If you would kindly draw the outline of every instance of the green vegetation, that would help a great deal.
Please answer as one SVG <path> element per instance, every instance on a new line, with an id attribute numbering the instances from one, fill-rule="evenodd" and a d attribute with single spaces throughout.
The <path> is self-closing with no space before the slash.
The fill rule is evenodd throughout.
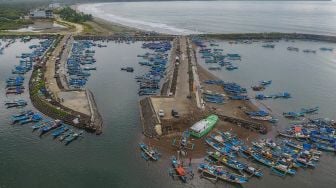
<path id="1" fill-rule="evenodd" d="M 24 26 L 28 25 L 32 23 L 30 20 L 26 20 L 22 19 L 21 18 L 28 13 L 29 10 L 25 7 L 18 6 L 18 7 L 11 5 L 1 5 L 0 8 L 0 30 L 11 30 L 18 29 Z"/>
<path id="2" fill-rule="evenodd" d="M 69 7 L 66 7 L 62 9 L 54 12 L 57 14 L 59 14 L 62 19 L 71 22 L 78 23 L 82 23 L 86 21 L 89 21 L 93 19 L 92 15 L 90 14 L 79 13 L 74 10 L 73 9 Z"/>

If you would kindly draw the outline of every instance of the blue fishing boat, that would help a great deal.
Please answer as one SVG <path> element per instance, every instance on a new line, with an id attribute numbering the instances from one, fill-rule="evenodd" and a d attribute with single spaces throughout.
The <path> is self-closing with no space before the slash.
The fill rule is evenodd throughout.
<path id="1" fill-rule="evenodd" d="M 59 141 L 61 141 L 61 142 L 68 137 L 73 134 L 74 134 L 74 132 L 71 128 L 70 130 L 64 133 L 59 137 Z"/>
<path id="2" fill-rule="evenodd" d="M 317 112 L 319 109 L 319 107 L 314 107 L 312 108 L 303 108 L 301 109 L 301 113 L 303 113 L 307 114 Z"/>
<path id="3" fill-rule="evenodd" d="M 51 134 L 54 138 L 56 138 L 65 132 L 69 130 L 69 127 L 66 125 L 62 125 L 62 126 L 53 131 Z"/>
<path id="4" fill-rule="evenodd" d="M 204 163 L 201 163 L 198 168 L 198 169 L 202 174 L 204 178 L 204 176 L 205 174 L 213 176 L 217 181 L 217 179 L 225 181 L 232 183 L 241 184 L 246 183 L 248 180 L 248 178 L 244 176 L 229 172 L 225 170 L 221 167 L 220 166 L 216 166 Z"/>
<path id="5" fill-rule="evenodd" d="M 52 122 L 52 124 L 47 125 L 41 128 L 40 131 L 40 136 L 44 135 L 42 134 L 46 134 L 46 133 L 59 127 L 62 125 L 62 121 L 58 120 L 54 120 L 54 122 Z"/>
<path id="6" fill-rule="evenodd" d="M 152 148 L 147 145 L 143 143 L 140 143 L 139 145 L 141 149 L 143 154 L 144 154 L 143 157 L 146 161 L 147 160 L 151 159 L 155 161 L 159 160 L 160 154 L 158 151 L 153 148 Z"/>
<path id="7" fill-rule="evenodd" d="M 29 116 L 29 117 L 18 121 L 21 125 L 34 122 L 38 122 L 38 121 L 42 120 L 43 117 L 39 114 L 37 113 L 35 113 Z"/>
<path id="8" fill-rule="evenodd" d="M 83 131 L 79 131 L 81 132 L 76 132 L 78 133 L 74 132 L 74 133 L 69 135 L 69 136 L 65 138 L 65 145 L 67 145 L 74 141 L 75 140 L 85 132 Z"/>
<path id="9" fill-rule="evenodd" d="M 32 128 L 34 130 L 39 129 L 45 126 L 52 124 L 52 120 L 46 119 L 43 120 L 33 125 Z"/>
<path id="10" fill-rule="evenodd" d="M 12 101 L 9 101 L 5 102 L 6 109 L 7 108 L 12 108 L 17 107 L 17 108 L 26 106 L 27 104 L 28 103 L 24 100 L 16 100 Z"/>
<path id="11" fill-rule="evenodd" d="M 275 164 L 271 169 L 274 171 L 278 171 L 277 172 L 283 175 L 289 174 L 290 175 L 295 175 L 296 173 L 297 172 L 293 169 L 292 169 L 285 165 L 279 163 Z"/>
<path id="12" fill-rule="evenodd" d="M 264 157 L 260 154 L 256 152 L 252 152 L 254 153 L 251 153 L 251 156 L 257 161 L 267 166 L 271 167 L 275 165 L 275 162 Z"/>
<path id="13" fill-rule="evenodd" d="M 287 118 L 297 118 L 301 117 L 305 115 L 305 113 L 301 112 L 283 112 L 283 116 Z"/>

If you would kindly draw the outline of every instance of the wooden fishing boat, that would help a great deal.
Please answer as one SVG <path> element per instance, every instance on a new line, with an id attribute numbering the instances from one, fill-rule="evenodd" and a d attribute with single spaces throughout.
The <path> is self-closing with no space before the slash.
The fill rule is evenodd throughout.
<path id="1" fill-rule="evenodd" d="M 172 156 L 171 161 L 171 162 L 173 169 L 172 168 L 169 172 L 170 176 L 174 177 L 178 177 L 183 183 L 186 183 L 193 178 L 194 175 L 191 168 L 187 167 L 184 166 L 181 160 L 179 160 L 174 156 Z"/>
<path id="2" fill-rule="evenodd" d="M 248 180 L 248 178 L 244 176 L 233 173 L 231 173 L 225 170 L 220 166 L 216 166 L 204 163 L 201 163 L 198 168 L 198 169 L 202 174 L 204 178 L 204 174 L 210 175 L 214 177 L 215 177 L 216 181 L 217 179 L 225 181 L 232 183 L 241 184 L 246 183 Z"/>
<path id="3" fill-rule="evenodd" d="M 143 143 L 140 143 L 139 145 L 142 151 L 143 151 L 142 153 L 146 155 L 143 155 L 143 158 L 147 160 L 150 159 L 154 160 L 155 161 L 159 160 L 160 153 L 155 150 L 155 149 L 150 147 L 147 145 Z"/>

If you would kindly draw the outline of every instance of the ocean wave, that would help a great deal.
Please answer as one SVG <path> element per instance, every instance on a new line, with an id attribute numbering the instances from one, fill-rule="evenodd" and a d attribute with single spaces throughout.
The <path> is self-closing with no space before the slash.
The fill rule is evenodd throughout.
<path id="1" fill-rule="evenodd" d="M 95 17 L 103 19 L 110 22 L 114 22 L 123 25 L 136 28 L 139 29 L 149 31 L 154 31 L 159 33 L 174 34 L 182 35 L 195 34 L 200 34 L 200 32 L 193 31 L 187 29 L 179 28 L 162 23 L 158 23 L 139 20 L 124 17 L 116 15 L 103 11 L 100 7 L 105 5 L 108 3 L 97 3 L 93 4 L 81 4 L 77 6 L 77 9 L 82 12 L 89 14 L 91 14 Z"/>

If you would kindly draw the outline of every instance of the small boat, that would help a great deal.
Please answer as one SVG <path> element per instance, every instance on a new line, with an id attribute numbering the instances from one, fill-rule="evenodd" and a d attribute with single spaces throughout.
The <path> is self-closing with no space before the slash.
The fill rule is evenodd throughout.
<path id="1" fill-rule="evenodd" d="M 289 174 L 291 175 L 295 175 L 296 173 L 297 172 L 293 169 L 292 169 L 285 165 L 279 163 L 275 164 L 273 167 L 272 165 L 272 170 L 275 170 L 281 173 L 283 173 L 283 175 Z"/>
<path id="2" fill-rule="evenodd" d="M 202 175 L 207 174 L 212 176 L 216 178 L 216 180 L 218 179 L 232 183 L 242 184 L 247 182 L 248 180 L 248 178 L 244 176 L 229 172 L 223 169 L 224 168 L 220 166 L 216 166 L 204 163 L 201 163 L 198 168 L 199 171 L 201 171 Z"/>
<path id="3" fill-rule="evenodd" d="M 323 51 L 333 51 L 333 48 L 325 47 L 321 47 L 320 50 Z"/>
<path id="4" fill-rule="evenodd" d="M 297 118 L 301 117 L 305 115 L 303 112 L 283 112 L 283 116 L 287 118 Z"/>
<path id="5" fill-rule="evenodd" d="M 207 68 L 210 70 L 221 70 L 221 67 L 217 66 L 212 66 Z"/>
<path id="6" fill-rule="evenodd" d="M 310 137 L 309 135 L 305 135 L 301 133 L 292 133 L 282 132 L 278 131 L 278 134 L 281 136 L 290 138 L 301 139 L 309 139 Z"/>
<path id="7" fill-rule="evenodd" d="M 184 167 L 182 161 L 177 159 L 174 155 L 171 160 L 174 173 L 172 172 L 170 172 L 170 175 L 174 177 L 175 176 L 179 177 L 179 178 L 183 183 L 187 183 L 192 177 L 193 179 L 193 174 L 191 170 L 191 168 Z"/>
<path id="8" fill-rule="evenodd" d="M 56 120 L 50 125 L 45 126 L 40 129 L 40 136 L 41 136 L 46 133 L 59 127 L 62 125 L 62 121 L 60 120 Z"/>
<path id="9" fill-rule="evenodd" d="M 331 152 L 336 152 L 336 145 L 334 144 L 333 146 L 322 143 L 315 143 L 314 145 L 320 150 Z"/>
<path id="10" fill-rule="evenodd" d="M 65 132 L 69 130 L 69 127 L 65 125 L 62 125 L 62 126 L 53 131 L 51 134 L 54 138 L 56 138 Z"/>
<path id="11" fill-rule="evenodd" d="M 75 133 L 74 132 L 73 130 L 69 130 L 67 133 L 66 131 L 64 135 L 63 133 L 63 135 L 59 137 L 59 141 L 62 141 L 66 138 Z"/>
<path id="12" fill-rule="evenodd" d="M 83 69 L 87 71 L 92 70 L 96 70 L 98 68 L 94 67 L 84 67 Z"/>
<path id="13" fill-rule="evenodd" d="M 121 70 L 128 72 L 134 72 L 134 68 L 132 67 L 122 67 Z"/>
<path id="14" fill-rule="evenodd" d="M 18 122 L 21 124 L 21 125 L 33 122 L 37 122 L 41 120 L 43 119 L 41 118 L 43 118 L 40 114 L 36 113 L 32 115 L 27 119 L 25 119 Z"/>
<path id="15" fill-rule="evenodd" d="M 238 69 L 238 66 L 228 65 L 227 67 L 226 65 L 226 70 L 232 71 L 233 70 Z"/>
<path id="16" fill-rule="evenodd" d="M 302 107 L 301 112 L 307 114 L 317 112 L 319 109 L 319 107 L 315 107 L 311 108 L 303 108 Z"/>
<path id="17" fill-rule="evenodd" d="M 303 51 L 303 52 L 308 53 L 316 53 L 316 50 L 306 49 L 304 50 Z"/>
<path id="18" fill-rule="evenodd" d="M 15 101 L 11 101 L 5 102 L 5 106 L 8 108 L 21 107 L 23 107 L 27 105 L 27 102 L 24 100 L 19 100 Z"/>
<path id="19" fill-rule="evenodd" d="M 67 145 L 74 141 L 75 140 L 85 132 L 83 131 L 81 131 L 77 133 L 75 131 L 74 133 L 69 135 L 69 136 L 65 138 L 65 145 Z"/>
<path id="20" fill-rule="evenodd" d="M 26 110 L 28 111 L 22 111 L 18 114 L 12 115 L 12 118 L 16 118 L 28 115 L 31 115 L 35 113 L 31 110 Z"/>
<path id="21" fill-rule="evenodd" d="M 141 149 L 145 155 L 145 156 L 142 157 L 146 160 L 151 159 L 155 161 L 159 160 L 159 157 L 160 155 L 155 149 L 151 148 L 147 145 L 143 143 L 140 143 L 139 145 Z"/>
<path id="22" fill-rule="evenodd" d="M 263 45 L 262 46 L 262 47 L 267 48 L 274 48 L 276 46 L 273 44 L 265 44 Z"/>
<path id="23" fill-rule="evenodd" d="M 275 165 L 276 164 L 272 161 L 264 157 L 260 154 L 256 152 L 252 152 L 251 155 L 255 160 L 267 166 L 271 167 Z"/>
<path id="24" fill-rule="evenodd" d="M 264 86 L 269 85 L 272 83 L 272 80 L 263 80 L 259 82 L 261 83 L 260 84 Z"/>
<path id="25" fill-rule="evenodd" d="M 299 48 L 295 47 L 289 47 L 286 49 L 290 51 L 294 51 L 298 52 L 299 50 Z"/>
<path id="26" fill-rule="evenodd" d="M 255 91 L 261 91 L 265 90 L 265 86 L 261 85 L 257 85 L 250 87 Z"/>
<path id="27" fill-rule="evenodd" d="M 47 119 L 45 120 L 41 120 L 43 121 L 39 122 L 32 126 L 33 131 L 34 130 L 39 129 L 52 123 L 52 121 Z"/>

